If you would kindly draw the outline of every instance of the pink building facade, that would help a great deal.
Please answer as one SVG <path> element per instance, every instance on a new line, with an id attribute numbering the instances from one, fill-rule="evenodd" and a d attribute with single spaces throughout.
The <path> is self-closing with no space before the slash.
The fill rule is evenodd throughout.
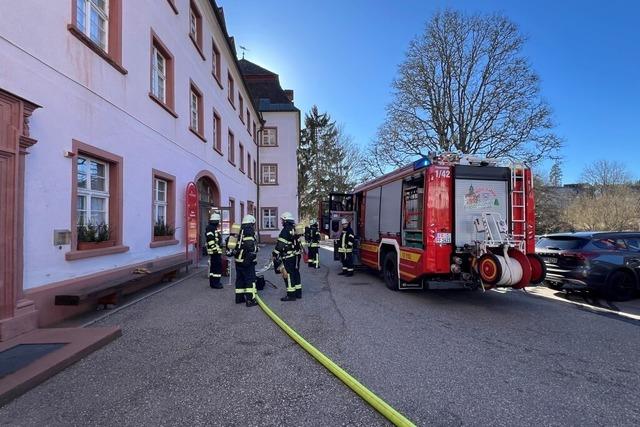
<path id="1" fill-rule="evenodd" d="M 121 276 L 140 266 L 180 263 L 188 256 L 197 261 L 201 256 L 201 244 L 185 246 L 185 188 L 192 181 L 198 188 L 201 239 L 203 225 L 213 207 L 230 207 L 231 221 L 239 221 L 245 213 L 257 214 L 259 159 L 258 146 L 263 120 L 240 71 L 233 40 L 227 33 L 222 10 L 210 0 L 58 0 L 54 1 L 24 0 L 3 8 L 0 18 L 0 260 L 0 341 L 39 326 L 46 326 L 90 308 L 86 304 L 75 307 L 54 306 L 54 296 L 66 290 L 92 286 Z M 38 25 L 25 25 L 38 15 Z"/>

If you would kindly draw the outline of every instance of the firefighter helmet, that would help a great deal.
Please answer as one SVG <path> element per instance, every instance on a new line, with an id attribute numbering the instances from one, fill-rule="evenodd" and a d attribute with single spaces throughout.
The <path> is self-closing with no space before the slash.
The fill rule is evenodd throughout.
<path id="1" fill-rule="evenodd" d="M 249 214 L 243 217 L 242 222 L 243 225 L 248 224 L 255 224 L 256 222 L 256 220 L 254 216 Z"/>
<path id="2" fill-rule="evenodd" d="M 289 212 L 284 212 L 280 217 L 282 221 L 286 222 L 289 221 L 293 222 L 295 221 L 292 214 Z"/>
<path id="3" fill-rule="evenodd" d="M 342 218 L 341 223 L 343 225 L 347 225 L 351 222 L 346 218 Z"/>
<path id="4" fill-rule="evenodd" d="M 310 226 L 312 226 L 317 224 L 317 219 L 313 218 L 311 220 L 310 218 L 309 225 Z"/>
<path id="5" fill-rule="evenodd" d="M 220 214 L 218 213 L 212 213 L 209 219 L 210 221 L 219 222 L 221 218 Z"/>

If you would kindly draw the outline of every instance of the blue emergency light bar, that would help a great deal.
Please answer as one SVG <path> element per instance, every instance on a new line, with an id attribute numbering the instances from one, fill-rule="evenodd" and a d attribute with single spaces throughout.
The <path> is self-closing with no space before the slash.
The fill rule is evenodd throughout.
<path id="1" fill-rule="evenodd" d="M 430 165 L 431 163 L 431 161 L 426 157 L 422 157 L 421 159 L 417 160 L 413 163 L 413 166 L 414 170 L 417 170 L 425 167 Z"/>

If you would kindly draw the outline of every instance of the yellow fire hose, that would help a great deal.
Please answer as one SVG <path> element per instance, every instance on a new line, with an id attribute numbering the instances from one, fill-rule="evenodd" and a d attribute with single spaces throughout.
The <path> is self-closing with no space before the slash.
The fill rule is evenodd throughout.
<path id="1" fill-rule="evenodd" d="M 332 361 L 308 342 L 274 313 L 258 296 L 257 301 L 264 312 L 285 332 L 305 350 L 333 374 L 356 393 L 365 401 L 396 426 L 415 426 L 412 422 L 405 417 L 360 383 L 354 378 Z"/>

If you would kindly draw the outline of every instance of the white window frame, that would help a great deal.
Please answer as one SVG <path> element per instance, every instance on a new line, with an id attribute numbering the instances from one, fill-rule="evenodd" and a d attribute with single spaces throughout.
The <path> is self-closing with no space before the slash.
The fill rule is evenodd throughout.
<path id="1" fill-rule="evenodd" d="M 153 191 L 154 195 L 154 224 L 160 222 L 158 214 L 159 210 L 158 207 L 164 207 L 164 221 L 161 222 L 167 225 L 168 209 L 168 199 L 169 181 L 159 178 L 154 178 L 154 187 Z M 160 187 L 160 183 L 164 183 L 164 201 L 160 200 L 159 194 L 161 194 Z"/>
<path id="2" fill-rule="evenodd" d="M 194 11 L 192 7 L 190 9 L 190 34 L 197 43 L 198 41 L 198 17 Z"/>
<path id="3" fill-rule="evenodd" d="M 166 96 L 167 90 L 167 59 L 159 49 L 155 46 L 153 47 L 152 70 L 152 78 L 151 87 L 153 95 L 157 97 L 161 101 L 166 104 L 167 100 Z M 162 82 L 162 91 L 160 91 L 160 82 Z M 159 62 L 159 57 L 163 59 Z M 162 63 L 162 71 L 160 68 Z"/>
<path id="4" fill-rule="evenodd" d="M 273 230 L 277 229 L 277 208 L 262 208 L 262 213 L 261 218 L 262 222 L 262 228 L 266 230 Z M 272 227 L 267 226 L 268 224 L 272 224 Z"/>
<path id="5" fill-rule="evenodd" d="M 191 128 L 197 132 L 200 132 L 199 125 L 199 95 L 191 87 L 190 92 L 190 122 Z"/>
<path id="6" fill-rule="evenodd" d="M 278 166 L 275 164 L 262 164 L 261 167 L 261 184 L 277 184 L 277 180 Z M 268 175 L 269 179 L 266 179 Z"/>
<path id="7" fill-rule="evenodd" d="M 263 129 L 262 140 L 262 146 L 277 146 L 277 129 L 275 128 L 265 128 Z"/>
<path id="8" fill-rule="evenodd" d="M 85 209 L 83 214 L 79 213 L 79 206 L 76 198 L 76 220 L 77 224 L 83 223 L 85 226 L 93 222 L 91 221 L 92 215 L 91 202 L 93 198 L 105 200 L 104 213 L 105 219 L 104 223 L 109 225 L 109 201 L 110 197 L 109 188 L 109 163 L 84 155 L 78 155 L 76 162 L 81 159 L 85 159 L 85 165 L 89 165 L 91 161 L 104 166 L 104 190 L 99 190 L 91 188 L 91 174 L 89 168 L 84 172 L 80 172 L 80 165 L 77 165 L 77 174 L 86 174 L 86 188 L 79 187 L 79 180 L 76 184 L 77 194 L 77 198 L 83 197 Z M 82 215 L 82 223 L 80 220 Z"/>
<path id="9" fill-rule="evenodd" d="M 92 41 L 105 51 L 108 51 L 109 27 L 109 0 L 104 0 L 104 10 L 99 7 L 98 2 L 100 0 L 76 0 L 76 26 Z M 99 17 L 103 19 L 104 25 L 104 41 L 97 40 L 92 37 L 92 32 L 91 11 L 95 11 Z M 84 16 L 83 17 L 79 16 L 81 11 Z"/>

